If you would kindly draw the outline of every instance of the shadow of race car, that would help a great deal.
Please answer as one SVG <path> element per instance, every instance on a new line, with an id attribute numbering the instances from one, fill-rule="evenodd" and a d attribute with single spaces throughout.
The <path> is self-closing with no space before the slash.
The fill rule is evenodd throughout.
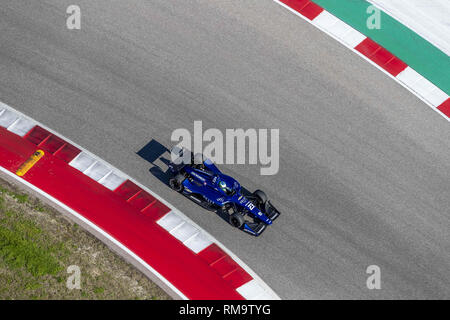
<path id="1" fill-rule="evenodd" d="M 222 173 L 213 162 L 208 159 L 204 159 L 203 155 L 199 154 L 193 155 L 189 150 L 183 149 L 176 149 L 171 152 L 178 156 L 169 163 L 169 168 L 172 175 L 169 181 L 169 186 L 174 190 L 181 193 L 208 210 L 224 213 L 231 225 L 255 236 L 258 236 L 281 214 L 271 203 L 263 191 L 257 190 L 250 194 L 244 196 L 242 193 L 242 187 L 235 179 Z"/>

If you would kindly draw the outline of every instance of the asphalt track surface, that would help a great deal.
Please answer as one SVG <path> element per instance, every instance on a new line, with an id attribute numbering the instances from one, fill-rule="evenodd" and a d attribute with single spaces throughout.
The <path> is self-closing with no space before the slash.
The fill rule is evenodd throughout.
<path id="1" fill-rule="evenodd" d="M 70 31 L 65 28 L 66 7 L 74 1 L 48 0 L 34 1 L 2 0 L 0 7 L 0 100 L 52 128 L 108 161 L 170 201 L 244 260 L 284 299 L 450 298 L 450 142 L 450 124 L 405 89 L 365 61 L 311 25 L 269 0 L 225 1 L 160 1 L 76 0 L 82 10 L 82 30 Z M 203 120 L 203 128 L 280 128 L 280 172 L 274 176 L 261 176 L 257 165 L 221 165 L 223 171 L 234 176 L 250 190 L 260 188 L 266 191 L 283 214 L 259 239 L 234 229 L 218 217 L 172 191 L 148 170 L 154 166 L 136 153 L 153 139 L 168 147 L 172 131 L 178 128 L 193 130 L 193 120 Z M 381 267 L 382 290 L 368 290 L 366 269 L 370 264 Z M 159 159 L 155 164 L 164 167 Z"/>

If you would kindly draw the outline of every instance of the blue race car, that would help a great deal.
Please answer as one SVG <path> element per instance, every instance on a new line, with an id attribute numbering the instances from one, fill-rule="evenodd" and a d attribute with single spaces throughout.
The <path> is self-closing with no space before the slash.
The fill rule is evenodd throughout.
<path id="1" fill-rule="evenodd" d="M 181 193 L 199 204 L 203 207 L 209 210 L 214 211 L 220 210 L 228 216 L 230 224 L 255 236 L 259 236 L 281 213 L 268 201 L 266 194 L 262 190 L 257 190 L 251 194 L 243 196 L 241 185 L 233 178 L 224 174 L 208 159 L 204 159 L 202 154 L 193 155 L 190 151 L 183 149 L 179 149 L 176 154 L 180 157 L 169 163 L 169 168 L 173 176 L 169 180 L 169 186 L 174 190 Z M 186 164 L 181 159 L 187 151 L 191 160 Z"/>

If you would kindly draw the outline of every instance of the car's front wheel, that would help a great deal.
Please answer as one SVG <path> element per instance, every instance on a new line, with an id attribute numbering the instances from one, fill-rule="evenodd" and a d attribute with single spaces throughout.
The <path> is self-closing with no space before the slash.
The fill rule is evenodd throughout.
<path id="1" fill-rule="evenodd" d="M 257 190 L 253 192 L 253 196 L 255 197 L 257 201 L 259 206 L 262 208 L 264 208 L 264 206 L 268 199 L 267 195 L 261 190 Z"/>
<path id="2" fill-rule="evenodd" d="M 230 224 L 237 228 L 241 228 L 244 225 L 245 221 L 244 217 L 242 214 L 238 213 L 233 213 L 230 217 Z"/>

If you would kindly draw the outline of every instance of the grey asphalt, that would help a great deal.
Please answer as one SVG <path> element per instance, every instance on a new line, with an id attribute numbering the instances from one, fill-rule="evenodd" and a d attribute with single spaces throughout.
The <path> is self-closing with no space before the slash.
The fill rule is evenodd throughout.
<path id="1" fill-rule="evenodd" d="M 216 237 L 250 266 L 284 299 L 383 299 L 450 298 L 450 124 L 400 85 L 328 36 L 270 0 L 223 1 L 119 0 L 44 0 L 38 1 L 2 0 L 0 6 L 0 100 L 36 119 L 103 158 L 161 195 Z M 178 128 L 193 130 L 193 120 L 203 120 L 203 128 L 280 128 L 280 172 L 274 176 L 260 176 L 258 165 L 221 165 L 223 171 L 234 176 L 250 190 L 263 188 L 283 215 L 258 239 L 237 230 L 182 196 L 173 192 L 148 170 L 154 166 L 136 153 L 153 139 L 168 147 L 172 131 Z M 73 2 L 82 7 L 82 28 L 78 32 L 66 29 L 66 7 Z M 366 267 L 377 264 L 381 270 L 381 290 L 369 290 L 366 286 Z"/>

